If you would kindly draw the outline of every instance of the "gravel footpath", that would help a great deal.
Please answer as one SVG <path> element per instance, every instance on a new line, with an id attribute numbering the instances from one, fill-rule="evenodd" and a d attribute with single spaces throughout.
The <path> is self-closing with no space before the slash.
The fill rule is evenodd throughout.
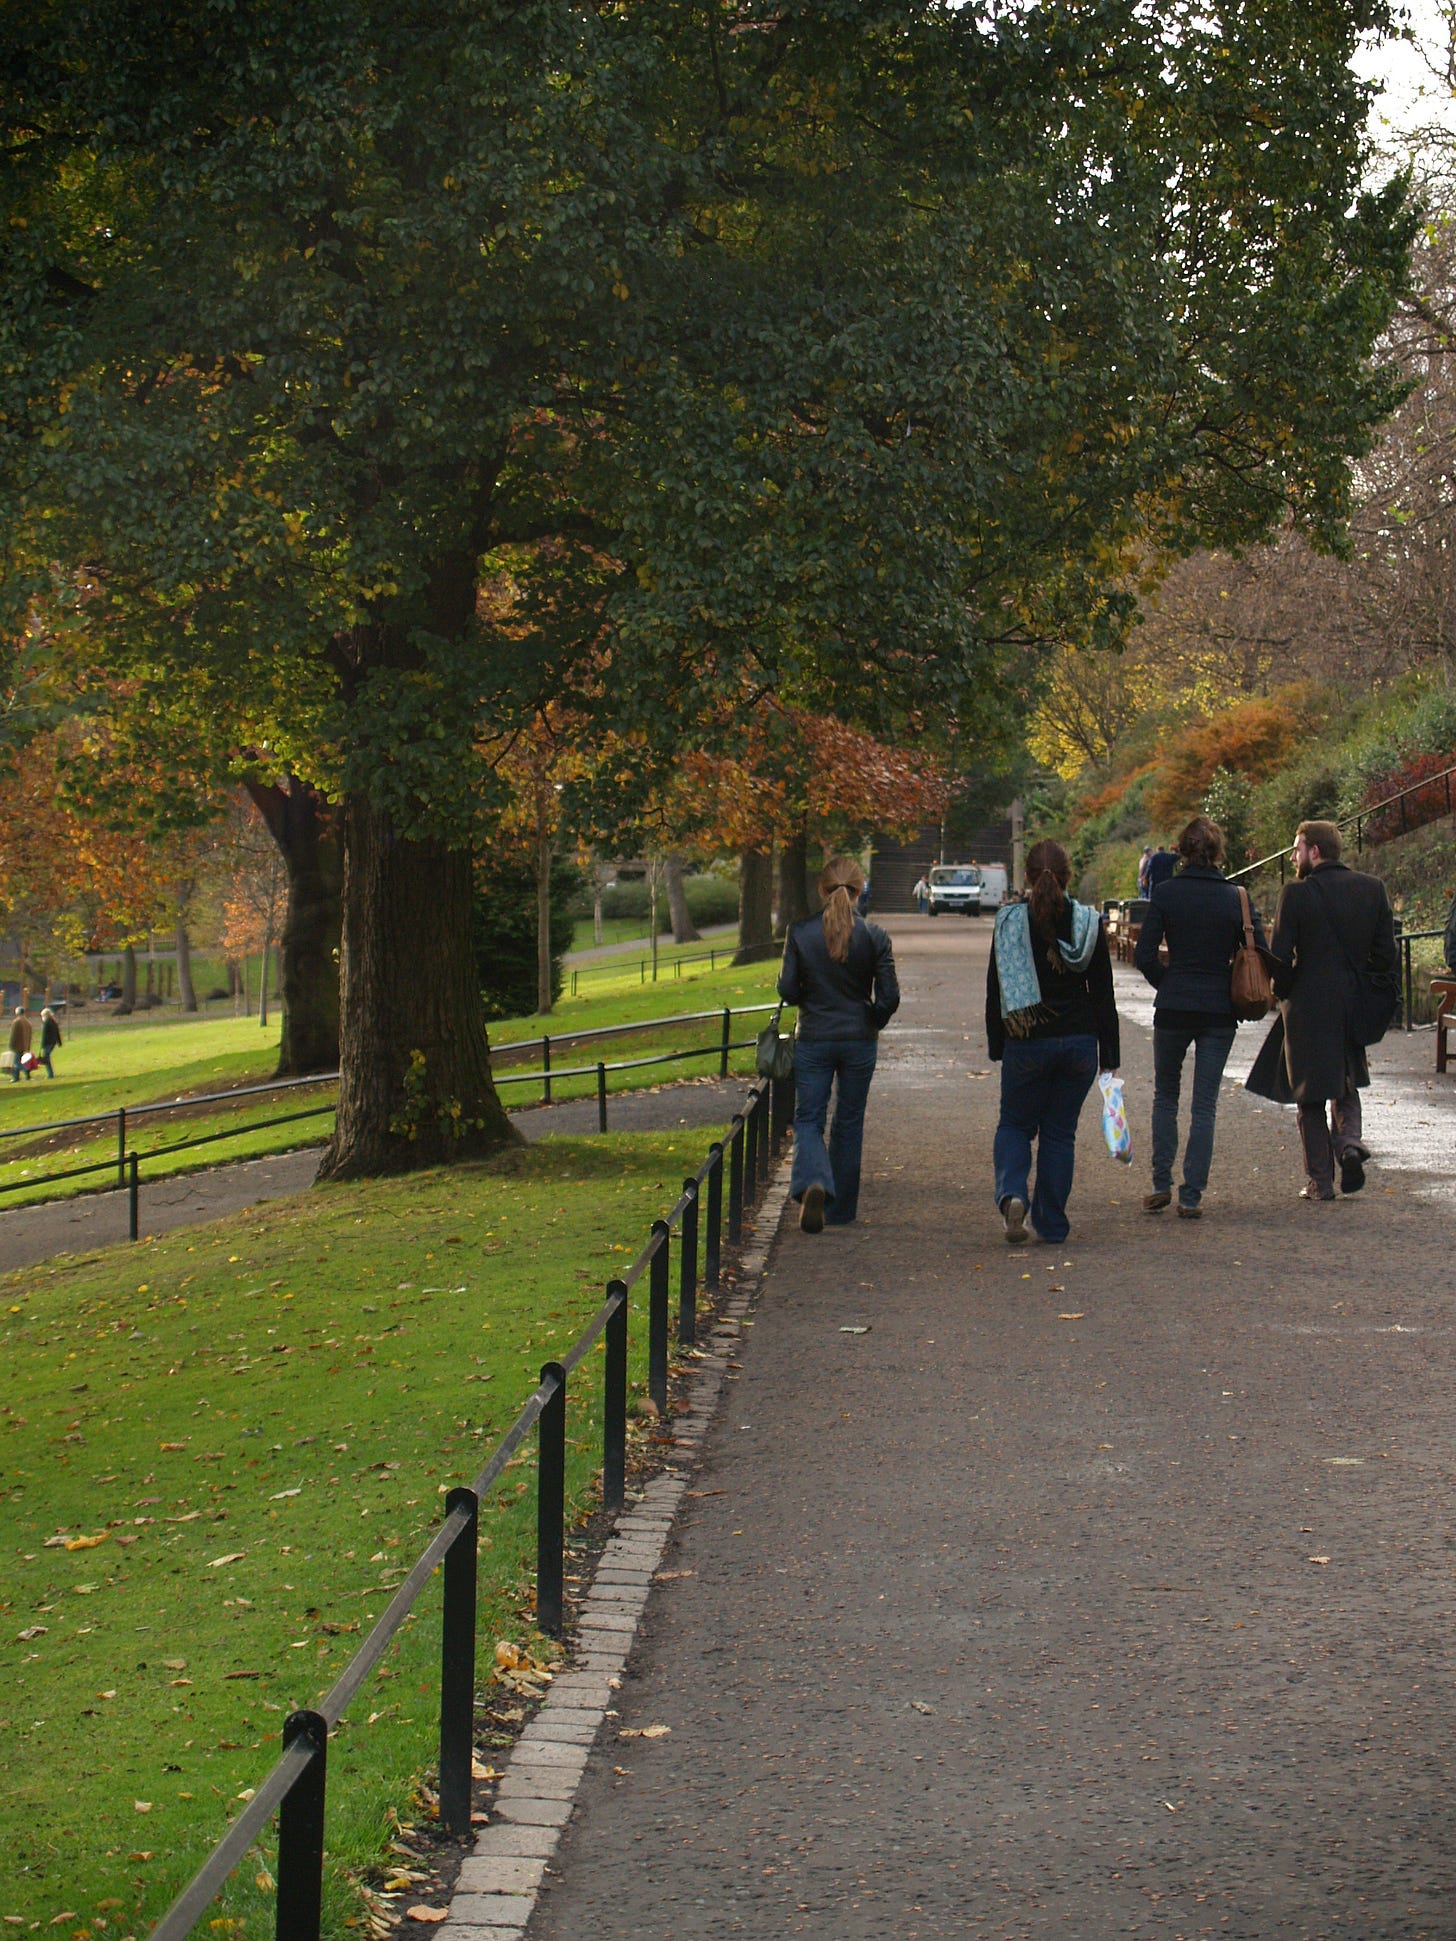
<path id="1" fill-rule="evenodd" d="M 1453 1589 L 1450 1161 L 1456 1090 L 1433 1088 L 1403 1039 L 1368 1119 L 1376 1160 L 1366 1192 L 1330 1206 L 1304 1204 L 1293 1115 L 1225 1086 L 1213 1178 L 1200 1223 L 1144 1216 L 1151 1043 L 1136 1021 L 1125 1024 L 1124 1059 L 1137 1152 L 1130 1171 L 1107 1159 L 1089 1100 L 1067 1244 L 1007 1249 L 991 1198 L 989 1153 L 998 1092 L 980 1021 L 988 926 L 892 920 L 906 993 L 870 1099 L 862 1225 L 809 1240 L 786 1223 L 770 1261 L 740 1370 L 731 1368 L 620 1686 L 530 1922 L 530 1941 L 719 1937 L 1159 1937 L 1456 1937 L 1451 1628 Z M 1416 1146 L 1382 1165 L 1382 1130 Z M 1143 999 L 1120 974 L 1130 1018 Z"/>

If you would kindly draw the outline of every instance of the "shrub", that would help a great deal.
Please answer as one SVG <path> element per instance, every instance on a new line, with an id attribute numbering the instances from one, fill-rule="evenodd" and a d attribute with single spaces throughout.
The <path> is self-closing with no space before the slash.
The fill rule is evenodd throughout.
<path id="1" fill-rule="evenodd" d="M 529 1015 L 537 1010 L 537 928 L 536 885 L 533 873 L 524 863 L 487 860 L 477 863 L 474 912 L 476 966 L 487 1019 Z M 573 936 L 572 906 L 580 887 L 581 873 L 575 865 L 559 857 L 553 864 L 550 891 L 552 939 L 552 1000 L 559 996 L 564 982 L 562 960 Z"/>
<path id="2" fill-rule="evenodd" d="M 688 907 L 695 924 L 703 925 L 733 922 L 738 918 L 739 888 L 737 878 L 716 874 L 702 874 L 688 877 L 684 883 Z"/>
<path id="3" fill-rule="evenodd" d="M 1148 791 L 1147 806 L 1155 824 L 1169 829 L 1195 812 L 1217 769 L 1221 767 L 1259 779 L 1279 768 L 1310 725 L 1296 711 L 1296 696 L 1288 693 L 1244 701 L 1176 734 L 1160 765 L 1158 780 Z"/>

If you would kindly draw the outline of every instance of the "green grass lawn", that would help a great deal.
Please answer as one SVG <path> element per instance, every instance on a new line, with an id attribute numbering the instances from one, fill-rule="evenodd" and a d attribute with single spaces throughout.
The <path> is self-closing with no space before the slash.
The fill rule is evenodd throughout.
<path id="1" fill-rule="evenodd" d="M 9 1782 L 0 1794 L 0 1914 L 21 1927 L 58 1927 L 70 1941 L 119 1941 L 146 1933 L 274 1761 L 282 1717 L 327 1690 L 439 1518 L 445 1490 L 475 1473 L 535 1385 L 542 1362 L 565 1351 L 707 1149 L 704 1133 L 547 1142 L 488 1165 L 325 1189 L 151 1243 L 24 1270 L 0 1284 L 3 1577 L 0 1581 L 0 1734 Z M 330 1745 L 328 1932 L 341 1935 L 361 1913 L 360 1891 L 434 1755 L 438 1680 L 438 1592 L 431 1588 Z M 482 1681 L 497 1636 L 528 1641 L 535 1449 L 533 1437 L 482 1517 Z M 575 1377 L 568 1415 L 570 1500 L 587 1508 L 600 1455 L 600 1349 Z M 273 1926 L 270 1853 L 244 1863 L 200 1930 L 262 1938 Z M 645 1377 L 645 1279 L 632 1308 L 633 1384 Z"/>
<path id="2" fill-rule="evenodd" d="M 56 1078 L 48 1081 L 42 1070 L 28 1081 L 0 1076 L 0 1130 L 95 1112 L 113 1112 L 119 1107 L 263 1082 L 272 1076 L 277 1060 L 282 1021 L 276 1016 L 265 1031 L 255 1019 L 216 1018 L 164 1024 L 128 1022 L 113 1029 L 69 1033 L 63 1020 L 64 1044 L 53 1056 Z"/>
<path id="3" fill-rule="evenodd" d="M 267 1082 L 277 1061 L 278 1025 L 263 1033 L 252 1019 L 130 1026 L 68 1039 L 56 1056 L 57 1078 L 0 1083 L 0 1134 L 30 1125 Z M 579 1045 L 552 1043 L 557 1068 L 623 1060 L 719 1042 L 721 1009 L 764 1004 L 772 999 L 776 962 L 737 968 L 726 965 L 654 984 L 623 983 L 562 1000 L 552 1015 L 499 1021 L 489 1028 L 493 1047 L 530 1046 L 529 1060 L 536 1063 L 543 1031 L 558 1040 L 573 1030 L 624 1027 L 694 1011 L 713 1014 L 699 1023 Z M 128 1146 L 140 1154 L 142 1181 L 323 1142 L 333 1130 L 331 1114 L 256 1132 L 248 1128 L 331 1097 L 330 1091 L 302 1088 L 172 1118 L 148 1114 L 128 1122 Z M 117 1144 L 114 1123 L 35 1140 L 0 1139 L 0 1210 L 112 1186 L 110 1170 L 63 1182 L 26 1186 L 28 1179 L 112 1160 Z M 719 1054 L 711 1049 L 695 1059 L 607 1074 L 610 1094 L 718 1072 Z M 153 1149 L 231 1129 L 236 1136 L 147 1164 Z M 504 1084 L 500 1094 L 511 1109 L 541 1102 L 540 1083 Z M 595 1076 L 552 1081 L 554 1102 L 595 1094 Z M 733 1040 L 752 1039 L 764 1022 L 761 1014 L 731 1021 Z M 729 1062 L 738 1075 L 752 1070 L 752 1052 L 739 1050 Z"/>

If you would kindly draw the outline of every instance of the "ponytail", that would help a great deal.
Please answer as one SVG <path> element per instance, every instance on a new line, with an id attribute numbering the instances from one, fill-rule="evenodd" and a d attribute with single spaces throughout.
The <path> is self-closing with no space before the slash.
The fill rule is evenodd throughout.
<path id="1" fill-rule="evenodd" d="M 823 902 L 822 919 L 826 946 L 832 960 L 841 963 L 846 961 L 854 925 L 856 900 L 863 890 L 865 878 L 858 864 L 850 857 L 836 856 L 829 860 L 818 880 L 818 891 Z"/>
<path id="2" fill-rule="evenodd" d="M 1029 907 L 1031 924 L 1048 943 L 1056 937 L 1067 903 L 1066 891 L 1070 880 L 1070 862 L 1066 852 L 1060 844 L 1048 839 L 1035 844 L 1027 857 L 1026 872 L 1029 889 Z"/>

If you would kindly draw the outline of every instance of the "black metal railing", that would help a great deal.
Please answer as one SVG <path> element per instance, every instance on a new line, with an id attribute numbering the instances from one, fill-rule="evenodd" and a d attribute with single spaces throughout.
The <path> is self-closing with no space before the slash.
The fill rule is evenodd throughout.
<path id="1" fill-rule="evenodd" d="M 608 1127 L 608 1078 L 609 1074 L 713 1056 L 719 1060 L 719 1076 L 728 1077 L 731 1052 L 752 1047 L 757 1038 L 732 1038 L 732 1019 L 773 1011 L 777 1006 L 767 1003 L 691 1014 L 512 1041 L 492 1049 L 492 1057 L 539 1048 L 542 1063 L 532 1070 L 494 1074 L 495 1086 L 541 1082 L 543 1104 L 553 1103 L 553 1082 L 582 1077 L 595 1078 L 599 1131 L 605 1133 Z M 0 1183 L 0 1196 L 114 1171 L 116 1189 L 130 1192 L 130 1238 L 138 1239 L 139 1165 L 208 1145 L 233 1140 L 336 1111 L 333 1102 L 184 1139 L 142 1151 L 127 1148 L 129 1124 L 144 1114 L 220 1104 L 270 1092 L 337 1082 L 337 1072 L 192 1097 L 121 1108 L 64 1120 L 0 1131 L 0 1140 L 116 1122 L 118 1146 L 115 1157 Z M 708 1020 L 721 1020 L 720 1035 L 711 1043 L 633 1059 L 562 1068 L 552 1066 L 553 1050 L 565 1044 L 663 1029 Z"/>
<path id="2" fill-rule="evenodd" d="M 675 1226 L 680 1234 L 678 1341 L 686 1349 L 697 1341 L 697 1290 L 719 1288 L 724 1245 L 740 1241 L 745 1213 L 768 1181 L 771 1161 L 792 1108 L 792 1078 L 757 1082 L 722 1140 L 711 1142 L 705 1159 L 624 1275 L 607 1282 L 604 1302 L 567 1354 L 543 1365 L 538 1386 L 473 1482 L 448 1494 L 443 1521 L 319 1707 L 292 1712 L 282 1724 L 282 1755 L 213 1851 L 152 1931 L 151 1941 L 183 1941 L 277 1812 L 276 1933 L 279 1941 L 318 1941 L 321 1921 L 328 1739 L 438 1567 L 443 1565 L 439 1743 L 439 1814 L 446 1831 L 464 1836 L 471 1825 L 479 1507 L 533 1427 L 538 1427 L 536 1617 L 540 1630 L 559 1638 L 564 1625 L 566 1401 L 569 1378 L 603 1338 L 602 1507 L 616 1511 L 625 1503 L 629 1292 L 648 1274 L 648 1391 L 660 1415 L 666 1411 L 670 1365 L 670 1244 Z"/>
<path id="3" fill-rule="evenodd" d="M 1408 799 L 1429 789 L 1444 786 L 1445 798 L 1444 815 L 1453 812 L 1452 778 L 1456 775 L 1456 764 L 1445 770 L 1412 784 L 1392 795 L 1337 820 L 1335 826 L 1342 831 L 1354 827 L 1357 854 L 1363 850 L 1364 825 L 1378 814 L 1397 805 L 1400 809 L 1400 825 L 1396 835 L 1407 833 L 1407 811 L 1405 806 Z M 1228 874 L 1228 881 L 1236 881 L 1277 862 L 1279 866 L 1280 882 L 1284 882 L 1291 849 L 1283 848 Z M 1412 827 L 1425 826 L 1423 822 Z"/>
<path id="4" fill-rule="evenodd" d="M 670 971 L 674 977 L 681 978 L 683 966 L 707 964 L 710 971 L 715 970 L 720 959 L 726 964 L 747 964 L 766 960 L 782 954 L 782 940 L 741 949 L 736 944 L 710 948 L 706 951 L 670 957 L 660 957 L 650 952 L 634 962 L 628 953 L 594 964 L 572 966 L 569 994 L 577 996 L 580 981 L 593 977 L 624 976 L 637 969 L 640 983 L 657 982 Z"/>

